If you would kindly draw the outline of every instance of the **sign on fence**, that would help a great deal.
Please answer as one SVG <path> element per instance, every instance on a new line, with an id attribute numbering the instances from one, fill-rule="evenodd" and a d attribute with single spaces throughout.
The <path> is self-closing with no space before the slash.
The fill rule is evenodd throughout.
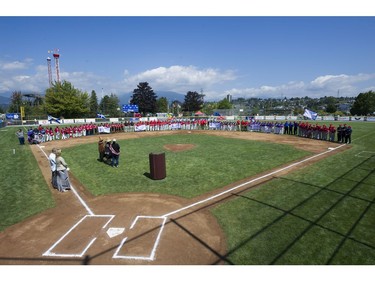
<path id="1" fill-rule="evenodd" d="M 122 106 L 123 112 L 138 112 L 139 108 L 138 110 L 138 105 L 128 104 Z"/>

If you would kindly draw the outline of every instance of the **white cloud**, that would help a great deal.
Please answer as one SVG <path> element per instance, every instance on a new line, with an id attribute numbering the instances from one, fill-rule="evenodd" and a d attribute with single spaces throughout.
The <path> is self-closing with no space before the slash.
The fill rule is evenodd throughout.
<path id="1" fill-rule="evenodd" d="M 292 81 L 284 85 L 274 86 L 263 85 L 257 88 L 247 88 L 241 89 L 235 88 L 225 91 L 224 95 L 231 94 L 235 98 L 279 98 L 282 96 L 288 96 L 293 93 L 295 94 L 303 91 L 305 86 L 304 82 L 300 81 Z"/>
<path id="2" fill-rule="evenodd" d="M 274 86 L 270 86 L 266 85 L 255 88 L 235 88 L 225 91 L 225 93 L 221 95 L 223 97 L 230 93 L 235 98 L 243 97 L 244 98 L 249 98 L 253 97 L 258 98 L 302 97 L 307 96 L 311 97 L 334 96 L 338 93 L 342 96 L 350 96 L 355 97 L 361 92 L 366 92 L 375 88 L 371 86 L 375 84 L 375 73 L 367 74 L 360 73 L 355 75 L 348 75 L 344 74 L 336 75 L 326 75 L 320 76 L 307 83 L 300 81 L 292 81 L 285 84 Z"/>
<path id="3" fill-rule="evenodd" d="M 208 87 L 215 84 L 223 83 L 226 81 L 231 81 L 236 79 L 234 72 L 230 70 L 224 71 L 220 71 L 219 69 L 209 68 L 203 69 L 193 66 L 184 66 L 174 65 L 176 66 L 154 68 L 132 76 L 125 77 L 124 82 L 124 87 L 130 90 L 134 89 L 140 82 L 148 82 L 153 89 L 175 91 L 185 93 L 190 90 L 195 90 Z"/>
<path id="4" fill-rule="evenodd" d="M 23 70 L 28 69 L 31 63 L 32 63 L 32 59 L 25 59 L 24 61 L 20 61 L 2 62 L 0 60 L 0 69 L 6 71 Z"/>
<path id="5" fill-rule="evenodd" d="M 264 84 L 257 87 L 247 87 L 246 85 L 251 83 L 251 79 L 232 70 L 224 70 L 213 68 L 201 68 L 194 66 L 173 65 L 168 67 L 162 66 L 134 74 L 127 70 L 123 71 L 123 79 L 115 82 L 109 77 L 100 76 L 95 73 L 79 71 L 71 72 L 65 71 L 60 73 L 60 80 L 70 81 L 75 88 L 91 93 L 94 89 L 100 98 L 102 93 L 107 94 L 113 93 L 119 95 L 133 91 L 140 82 L 148 82 L 155 91 L 175 91 L 185 95 L 187 91 L 203 91 L 206 101 L 217 101 L 225 98 L 227 94 L 231 94 L 234 98 L 249 98 L 253 97 L 260 98 L 302 97 L 307 96 L 313 97 L 334 96 L 340 91 L 340 96 L 356 96 L 361 92 L 366 92 L 374 89 L 375 81 L 375 73 L 361 73 L 353 75 L 343 74 L 335 75 L 331 74 L 318 76 L 310 81 L 292 81 L 277 85 Z M 29 92 L 38 92 L 43 94 L 48 85 L 47 65 L 41 65 L 33 66 L 31 58 L 21 61 L 0 61 L 0 94 L 16 91 Z M 52 79 L 56 79 L 54 72 Z M 244 88 L 237 85 L 245 85 Z"/>
<path id="6" fill-rule="evenodd" d="M 352 75 L 341 74 L 339 75 L 328 75 L 320 76 L 313 80 L 306 89 L 308 92 L 315 92 L 320 93 L 320 96 L 324 95 L 331 96 L 335 95 L 336 93 L 340 93 L 346 96 L 355 96 L 359 94 L 359 92 L 365 91 L 367 82 L 374 83 L 375 77 L 375 73 L 369 74 L 358 73 L 360 74 Z M 306 94 L 309 96 L 310 94 Z"/>

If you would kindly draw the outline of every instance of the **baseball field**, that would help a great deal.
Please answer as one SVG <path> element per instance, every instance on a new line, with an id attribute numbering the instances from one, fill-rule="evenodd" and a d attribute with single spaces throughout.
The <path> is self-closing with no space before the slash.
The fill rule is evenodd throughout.
<path id="1" fill-rule="evenodd" d="M 277 135 L 253 132 L 197 131 L 125 132 L 100 135 L 104 138 L 115 138 L 121 147 L 120 166 L 115 168 L 98 161 L 98 135 L 47 142 L 39 145 L 19 145 L 16 135 L 17 127 L 0 128 L 1 178 L 0 201 L 0 264 L 7 265 L 61 265 L 90 264 L 101 265 L 375 265 L 375 122 L 350 122 L 353 131 L 351 144 L 346 144 L 309 139 L 288 135 Z M 69 165 L 72 190 L 61 194 L 50 185 L 51 174 L 47 157 L 53 147 L 61 148 L 63 157 Z M 166 178 L 159 180 L 150 178 L 149 153 L 165 153 L 166 165 Z"/>

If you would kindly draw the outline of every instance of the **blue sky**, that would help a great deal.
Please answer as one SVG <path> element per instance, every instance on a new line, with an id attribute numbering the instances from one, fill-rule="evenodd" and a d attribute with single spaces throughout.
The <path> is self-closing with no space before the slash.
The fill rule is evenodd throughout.
<path id="1" fill-rule="evenodd" d="M 132 16 L 47 16 L 39 17 L 28 13 L 15 16 L 11 13 L 0 16 L 0 96 L 15 91 L 43 93 L 48 86 L 47 59 L 49 50 L 59 49 L 60 79 L 69 81 L 77 88 L 90 93 L 94 89 L 99 96 L 112 93 L 119 95 L 131 92 L 141 82 L 147 81 L 155 91 L 175 91 L 185 95 L 187 91 L 203 92 L 206 100 L 220 100 L 230 93 L 234 98 L 243 97 L 277 98 L 284 97 L 356 96 L 361 92 L 375 90 L 375 17 L 359 16 L 273 16 L 218 16 L 214 15 L 204 16 Z M 56 77 L 52 60 L 53 80 Z"/>

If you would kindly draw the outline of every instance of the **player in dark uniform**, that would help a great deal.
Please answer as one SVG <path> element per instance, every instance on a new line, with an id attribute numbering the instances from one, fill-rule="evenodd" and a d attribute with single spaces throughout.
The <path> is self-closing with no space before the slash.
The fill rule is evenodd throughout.
<path id="1" fill-rule="evenodd" d="M 346 144 L 350 144 L 351 142 L 351 138 L 352 130 L 351 126 L 348 126 L 345 131 L 345 142 Z"/>
<path id="2" fill-rule="evenodd" d="M 342 125 L 340 124 L 337 129 L 337 142 L 341 142 L 342 140 Z"/>

